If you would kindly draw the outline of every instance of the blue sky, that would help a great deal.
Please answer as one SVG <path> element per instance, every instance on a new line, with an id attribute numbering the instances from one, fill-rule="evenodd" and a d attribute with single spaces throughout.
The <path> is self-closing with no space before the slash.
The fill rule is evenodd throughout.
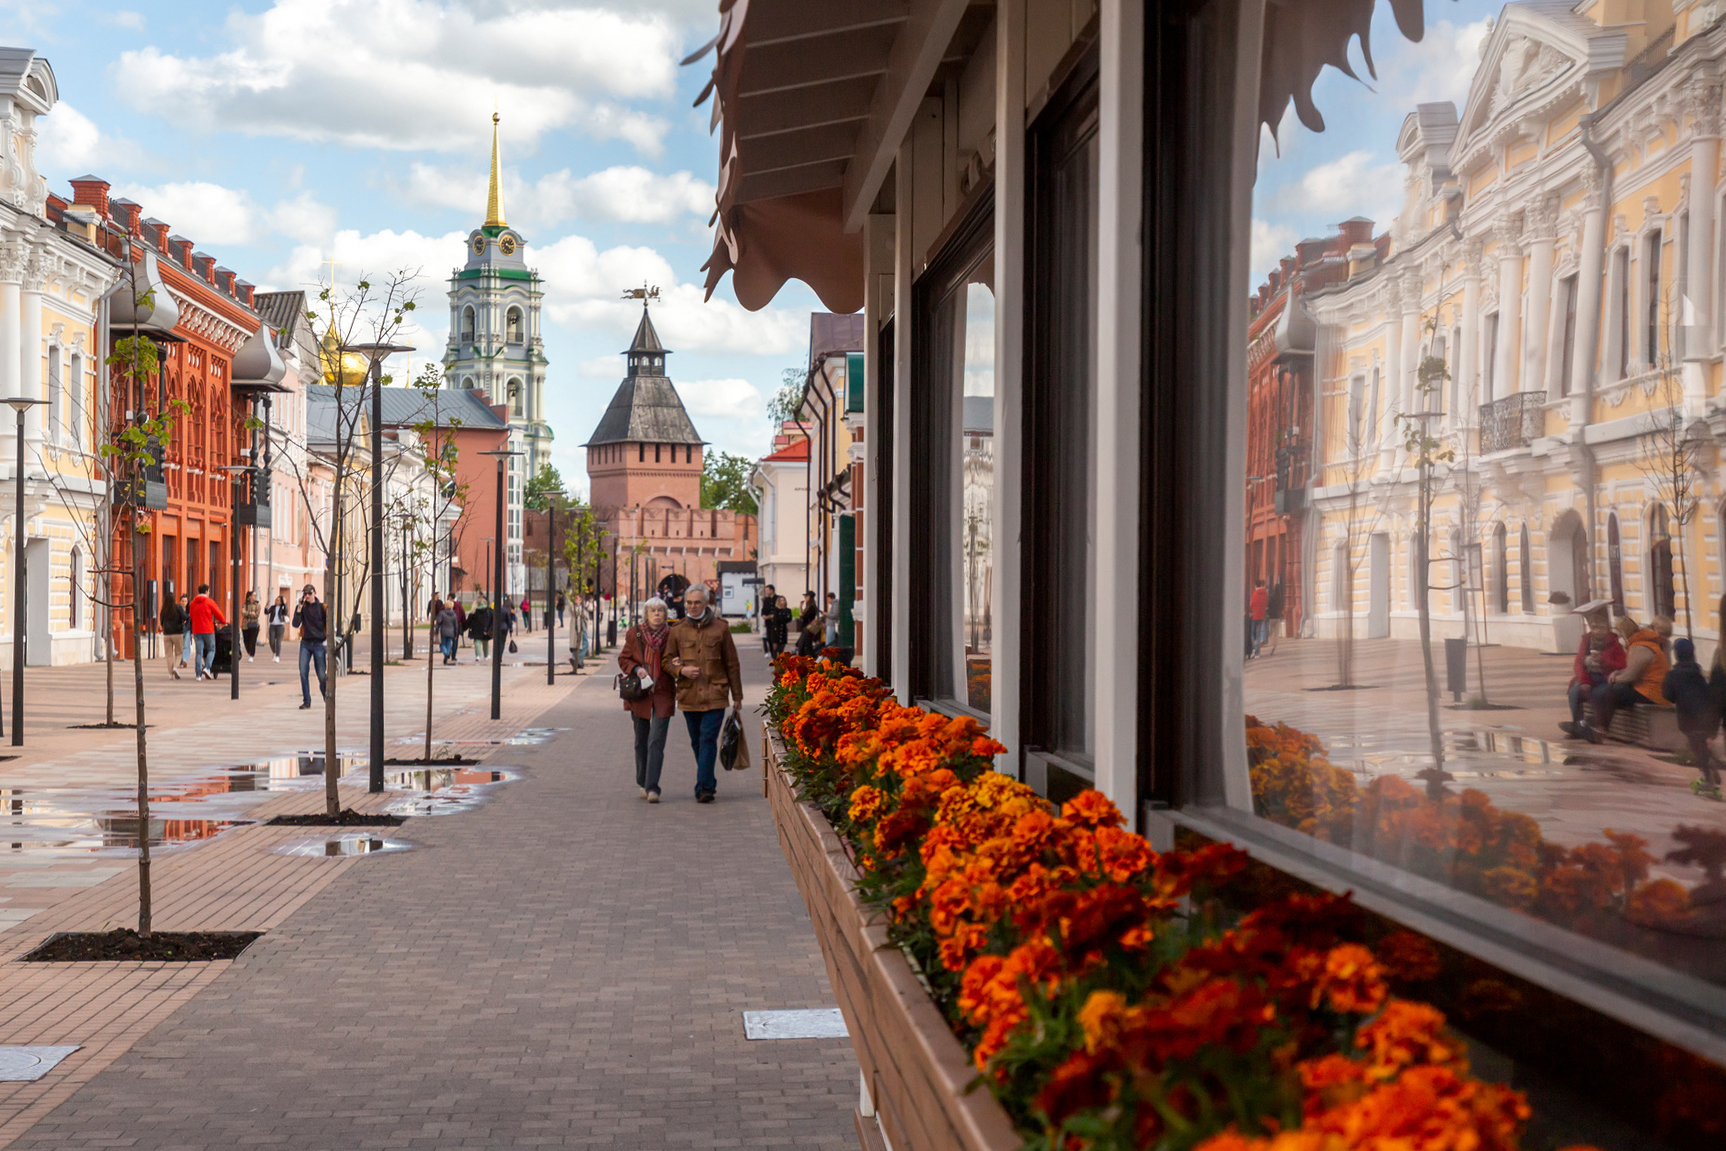
<path id="1" fill-rule="evenodd" d="M 707 305 L 700 300 L 718 146 L 708 133 L 710 106 L 690 107 L 710 64 L 676 65 L 717 28 L 714 0 L 558 3 L 554 0 L 246 0 L 236 3 L 57 0 L 0 0 L 0 44 L 33 47 L 54 66 L 62 103 L 40 126 L 39 161 L 53 191 L 69 195 L 68 178 L 93 171 L 250 282 L 277 289 L 310 287 L 331 257 L 342 280 L 401 267 L 422 269 L 416 365 L 441 355 L 447 334 L 446 277 L 462 261 L 465 233 L 483 222 L 491 111 L 502 114 L 506 217 L 529 241 L 528 258 L 546 280 L 547 401 L 557 441 L 553 458 L 568 481 L 585 488 L 581 448 L 617 384 L 640 306 L 617 299 L 622 289 L 648 281 L 667 292 L 654 317 L 672 356 L 672 373 L 698 427 L 720 449 L 760 455 L 771 438 L 763 410 L 784 368 L 805 359 L 813 294 L 794 281 L 761 313 L 739 309 L 726 282 Z"/>
<path id="2" fill-rule="evenodd" d="M 1480 46 L 1503 5 L 1475 0 L 1427 0 L 1426 33 L 1419 43 L 1408 42 L 1399 32 L 1387 2 L 1375 8 L 1371 39 L 1377 80 L 1368 74 L 1356 40 L 1349 45 L 1354 68 L 1365 84 L 1327 67 L 1314 87 L 1314 99 L 1327 124 L 1323 133 L 1309 132 L 1288 109 L 1274 141 L 1267 129 L 1261 140 L 1259 172 L 1255 188 L 1252 261 L 1254 287 L 1301 238 L 1332 235 L 1338 222 L 1359 214 L 1375 220 L 1378 232 L 1386 231 L 1401 208 L 1405 169 L 1396 154 L 1396 138 L 1405 117 L 1423 102 L 1452 101 L 1460 113 L 1479 61 Z"/>

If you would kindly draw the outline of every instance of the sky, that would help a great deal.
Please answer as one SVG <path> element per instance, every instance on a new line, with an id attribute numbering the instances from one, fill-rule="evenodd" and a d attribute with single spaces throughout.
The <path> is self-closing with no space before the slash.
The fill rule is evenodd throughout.
<path id="1" fill-rule="evenodd" d="M 1255 288 L 1299 239 L 1333 235 L 1338 222 L 1359 215 L 1375 220 L 1378 233 L 1388 230 L 1402 205 L 1405 168 L 1396 154 L 1396 139 L 1405 118 L 1419 103 L 1451 101 L 1460 114 L 1479 63 L 1480 48 L 1502 4 L 1480 0 L 1426 0 L 1426 33 L 1418 44 L 1405 39 L 1397 29 L 1388 4 L 1380 1 L 1374 13 L 1370 39 L 1378 78 L 1368 73 L 1357 40 L 1350 44 L 1350 58 L 1359 80 L 1327 67 L 1314 87 L 1314 100 L 1325 121 L 1325 131 L 1315 134 L 1300 124 L 1290 106 L 1274 138 L 1267 128 L 1261 138 L 1258 179 L 1255 187 L 1251 260 Z"/>
<path id="2" fill-rule="evenodd" d="M 447 278 L 464 260 L 465 236 L 484 221 L 492 110 L 501 115 L 505 218 L 528 239 L 527 261 L 544 279 L 543 333 L 549 365 L 546 393 L 556 464 L 573 490 L 585 490 L 585 442 L 618 384 L 641 304 L 620 300 L 621 290 L 650 282 L 664 293 L 653 319 L 672 356 L 669 370 L 699 431 L 719 449 L 758 457 L 772 439 L 764 409 L 785 368 L 806 361 L 813 293 L 795 280 L 759 313 L 739 308 L 726 281 L 704 305 L 700 267 L 708 257 L 718 145 L 708 131 L 711 106 L 691 107 L 710 71 L 712 58 L 681 68 L 677 61 L 710 38 L 718 25 L 715 0 L 243 0 L 239 3 L 57 0 L 0 0 L 0 44 L 34 48 L 54 67 L 61 103 L 39 126 L 38 161 L 52 191 L 70 197 L 69 178 L 92 172 L 260 289 L 312 289 L 333 259 L 341 282 L 406 268 L 420 273 L 412 372 L 442 355 L 448 334 Z M 409 365 L 396 360 L 387 369 L 402 379 Z"/>

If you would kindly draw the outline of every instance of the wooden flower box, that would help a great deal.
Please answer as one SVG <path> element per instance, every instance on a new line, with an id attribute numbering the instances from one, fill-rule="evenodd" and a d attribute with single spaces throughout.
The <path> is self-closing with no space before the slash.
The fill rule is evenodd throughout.
<path id="1" fill-rule="evenodd" d="M 829 978 L 845 1020 L 876 1117 L 857 1114 L 858 1131 L 865 1151 L 880 1147 L 883 1133 L 894 1151 L 1017 1151 L 1024 1143 L 1006 1113 L 984 1085 L 967 1091 L 978 1073 L 902 952 L 888 942 L 886 926 L 852 894 L 857 875 L 834 830 L 817 807 L 797 801 L 793 782 L 778 766 L 778 738 L 769 736 L 765 759 L 767 790 L 780 842 L 820 942 Z"/>

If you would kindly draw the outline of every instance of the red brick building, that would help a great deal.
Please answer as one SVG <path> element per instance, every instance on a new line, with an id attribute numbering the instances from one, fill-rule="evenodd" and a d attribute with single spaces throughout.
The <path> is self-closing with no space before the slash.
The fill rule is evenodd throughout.
<path id="1" fill-rule="evenodd" d="M 1335 237 L 1301 240 L 1293 256 L 1284 257 L 1251 299 L 1248 358 L 1248 404 L 1246 512 L 1247 589 L 1262 581 L 1270 591 L 1273 608 L 1280 605 L 1284 636 L 1300 636 L 1306 607 L 1301 596 L 1313 432 L 1313 375 L 1315 324 L 1304 306 L 1304 295 L 1325 285 L 1347 280 L 1350 248 L 1372 242 L 1373 221 L 1357 218 L 1344 222 Z"/>
<path id="2" fill-rule="evenodd" d="M 125 199 L 108 199 L 109 185 L 96 177 L 73 180 L 74 203 L 94 209 L 108 226 L 97 239 L 113 257 L 134 262 L 142 288 L 152 268 L 171 299 L 178 320 L 160 345 L 163 366 L 158 379 L 135 386 L 113 380 L 108 416 L 119 427 L 136 405 L 151 416 L 183 400 L 189 407 L 178 419 L 160 463 L 167 504 L 149 513 L 143 564 L 146 602 L 195 589 L 205 582 L 226 613 L 231 611 L 231 564 L 237 539 L 243 582 L 249 561 L 249 531 L 236 523 L 233 479 L 221 468 L 250 462 L 255 437 L 246 425 L 260 394 L 257 384 L 235 383 L 232 370 L 234 358 L 265 327 L 253 307 L 254 288 L 162 221 L 146 217 L 140 205 Z M 130 610 L 118 609 L 112 615 L 122 653 L 129 657 L 133 625 Z M 133 563 L 129 531 L 117 525 L 114 563 L 123 570 Z M 114 577 L 114 598 L 121 603 L 131 600 L 130 580 Z M 118 305 L 115 318 L 115 338 L 126 334 Z"/>

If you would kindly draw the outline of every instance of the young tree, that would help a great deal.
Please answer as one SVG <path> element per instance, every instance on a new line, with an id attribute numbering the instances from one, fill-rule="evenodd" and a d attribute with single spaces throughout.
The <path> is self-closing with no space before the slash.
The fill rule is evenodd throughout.
<path id="1" fill-rule="evenodd" d="M 529 477 L 524 490 L 524 507 L 531 510 L 545 510 L 552 499 L 561 498 L 564 492 L 564 483 L 557 469 L 550 462 L 544 462 L 533 476 Z"/>
<path id="2" fill-rule="evenodd" d="M 804 367 L 791 367 L 781 370 L 781 385 L 769 401 L 767 407 L 767 416 L 776 433 L 786 421 L 797 420 L 808 373 Z"/>
<path id="3" fill-rule="evenodd" d="M 701 506 L 705 509 L 727 509 L 751 515 L 759 513 L 757 503 L 748 481 L 755 468 L 754 461 L 746 457 L 718 451 L 705 454 L 701 486 Z"/>
<path id="4" fill-rule="evenodd" d="M 1443 357 L 1428 355 L 1417 368 L 1417 411 L 1397 415 L 1396 419 L 1403 438 L 1403 449 L 1417 466 L 1417 476 L 1414 557 L 1415 598 L 1425 681 L 1430 751 L 1435 766 L 1428 783 L 1436 790 L 1443 774 L 1444 750 L 1438 711 L 1438 687 L 1431 646 L 1431 618 L 1429 597 L 1431 516 L 1435 482 L 1434 467 L 1454 461 L 1455 449 L 1434 435 L 1428 423 L 1440 414 L 1432 400 L 1443 395 L 1444 385 L 1451 375 Z M 1436 331 L 1436 316 L 1430 329 Z"/>
<path id="5" fill-rule="evenodd" d="M 429 582 L 436 593 L 439 556 L 447 559 L 453 549 L 450 545 L 440 548 L 440 536 L 448 536 L 444 526 L 452 511 L 465 505 L 469 486 L 458 480 L 457 467 L 459 456 L 455 435 L 462 422 L 458 417 L 443 419 L 441 410 L 444 397 L 440 376 L 433 377 L 428 371 L 412 383 L 424 403 L 420 419 L 413 424 L 416 449 L 430 495 L 414 505 L 421 511 L 426 532 L 415 536 L 414 548 L 426 565 Z M 428 647 L 428 667 L 423 759 L 432 760 L 434 676 L 439 661 L 432 656 L 438 648 L 438 622 L 433 618 L 431 626 L 432 643 Z"/>
<path id="6" fill-rule="evenodd" d="M 1713 445 L 1704 425 L 1685 419 L 1680 372 L 1669 351 L 1658 355 L 1656 368 L 1661 407 L 1648 413 L 1647 428 L 1638 448 L 1638 468 L 1650 479 L 1660 505 L 1666 510 L 1672 536 L 1669 544 L 1682 593 L 1685 634 L 1693 639 L 1691 593 L 1688 581 L 1688 529 L 1698 515 L 1707 483 L 1706 455 Z M 1655 572 L 1648 573 L 1651 583 Z"/>
<path id="7" fill-rule="evenodd" d="M 1365 397 L 1366 409 L 1356 412 L 1351 404 L 1344 435 L 1347 457 L 1343 464 L 1342 486 L 1346 511 L 1342 521 L 1342 537 L 1336 558 L 1341 564 L 1339 583 L 1343 590 L 1341 602 L 1344 617 L 1338 634 L 1337 655 L 1337 689 L 1354 688 L 1353 663 L 1355 632 L 1355 582 L 1361 560 L 1384 515 L 1383 502 L 1370 500 L 1379 449 L 1376 437 L 1369 438 L 1368 431 L 1375 423 L 1371 397 Z M 1385 419 L 1391 418 L 1387 402 Z M 1370 501 L 1372 514 L 1366 513 Z"/>
<path id="8" fill-rule="evenodd" d="M 387 477 L 378 466 L 362 473 L 367 412 L 368 358 L 349 349 L 363 344 L 393 344 L 417 305 L 416 272 L 402 269 L 375 283 L 363 273 L 352 290 L 341 288 L 332 281 L 322 284 L 306 320 L 325 329 L 320 353 L 325 381 L 334 387 L 334 429 L 325 458 L 333 471 L 333 506 L 325 549 L 325 598 L 331 631 L 341 638 L 338 660 L 351 651 L 352 621 L 363 596 L 366 566 L 365 562 L 350 581 L 344 551 L 347 534 L 357 529 L 347 524 L 352 508 L 364 507 L 356 489 L 351 506 L 348 502 L 350 488 L 360 489 L 362 482 L 384 483 Z M 332 817 L 340 816 L 339 764 L 336 742 L 336 676 L 332 667 L 324 695 L 326 812 Z M 318 521 L 302 476 L 301 485 L 314 527 Z M 327 537 L 319 530 L 320 544 Z M 374 620 L 374 634 L 381 623 Z"/>

